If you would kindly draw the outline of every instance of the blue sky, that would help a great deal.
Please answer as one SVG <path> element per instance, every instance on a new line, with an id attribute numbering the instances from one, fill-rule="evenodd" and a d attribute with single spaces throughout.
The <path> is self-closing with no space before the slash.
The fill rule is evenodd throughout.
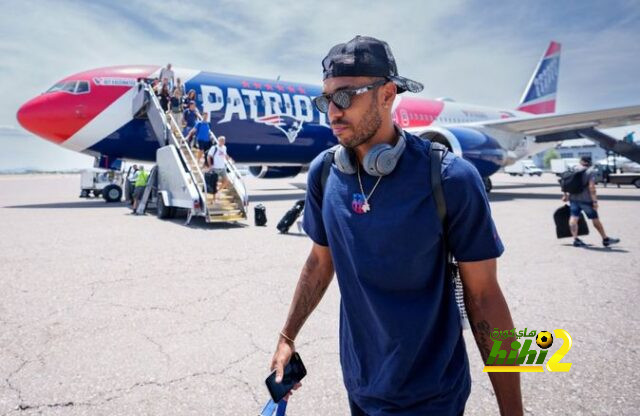
<path id="1" fill-rule="evenodd" d="M 108 1 L 12 1 L 0 16 L 0 81 L 7 97 L 0 101 L 0 170 L 18 167 L 44 166 L 48 169 L 89 166 L 92 160 L 27 135 L 19 127 L 14 115 L 20 104 L 50 87 L 60 78 L 84 70 L 108 65 L 171 62 L 176 66 L 251 76 L 278 77 L 303 82 L 320 83 L 320 60 L 331 46 L 361 33 L 387 40 L 395 54 L 401 74 L 425 83 L 425 97 L 451 97 L 459 101 L 514 109 L 539 57 L 551 39 L 563 43 L 557 110 L 563 112 L 640 104 L 640 1 L 531 1 L 509 2 L 481 1 L 403 1 L 393 4 L 387 1 L 254 1 Z"/>

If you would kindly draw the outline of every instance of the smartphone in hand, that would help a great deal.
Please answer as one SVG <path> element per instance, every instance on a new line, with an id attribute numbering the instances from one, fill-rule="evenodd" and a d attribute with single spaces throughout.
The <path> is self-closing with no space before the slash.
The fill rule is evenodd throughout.
<path id="1" fill-rule="evenodd" d="M 298 353 L 294 352 L 288 364 L 285 366 L 283 378 L 280 383 L 276 383 L 275 379 L 276 375 L 276 371 L 275 370 L 269 375 L 265 381 L 268 390 L 274 402 L 278 402 L 288 394 L 294 386 L 302 380 L 307 374 L 306 369 Z"/>

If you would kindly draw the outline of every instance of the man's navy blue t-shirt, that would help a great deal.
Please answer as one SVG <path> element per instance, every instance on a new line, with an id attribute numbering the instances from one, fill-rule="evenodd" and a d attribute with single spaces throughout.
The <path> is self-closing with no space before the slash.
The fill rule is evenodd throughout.
<path id="1" fill-rule="evenodd" d="M 197 117 L 196 112 L 189 109 L 188 109 L 183 112 L 183 119 L 186 123 L 186 127 L 192 128 L 195 127 L 196 121 L 197 121 Z"/>
<path id="2" fill-rule="evenodd" d="M 344 381 L 350 398 L 369 415 L 459 415 L 470 393 L 470 378 L 468 360 L 452 284 L 446 278 L 442 242 L 443 230 L 432 194 L 430 174 L 430 142 L 407 134 L 407 145 L 394 171 L 382 178 L 370 201 L 371 211 L 360 215 L 352 209 L 353 195 L 360 192 L 357 176 L 342 173 L 333 165 L 325 186 L 324 199 L 321 188 L 322 152 L 310 165 L 303 227 L 314 243 L 329 246 L 341 294 L 340 319 L 340 355 Z M 442 182 L 447 206 L 449 247 L 458 261 L 478 261 L 499 257 L 504 249 L 495 229 L 482 180 L 472 164 L 448 152 L 442 163 Z M 378 179 L 361 171 L 364 191 L 369 193 Z"/>

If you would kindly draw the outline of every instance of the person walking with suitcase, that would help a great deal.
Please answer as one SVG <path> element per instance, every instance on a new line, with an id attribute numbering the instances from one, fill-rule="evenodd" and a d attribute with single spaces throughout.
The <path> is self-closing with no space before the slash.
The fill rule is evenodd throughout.
<path id="1" fill-rule="evenodd" d="M 578 237 L 578 221 L 583 210 L 592 223 L 601 236 L 603 246 L 608 247 L 613 244 L 619 243 L 620 239 L 607 236 L 598 214 L 598 203 L 595 184 L 595 180 L 596 170 L 591 167 L 591 157 L 583 156 L 580 160 L 580 165 L 576 167 L 573 171 L 565 173 L 561 179 L 563 194 L 562 201 L 569 202 L 571 215 L 570 214 L 569 225 L 571 233 L 574 238 L 573 247 L 584 247 L 588 245 Z"/>

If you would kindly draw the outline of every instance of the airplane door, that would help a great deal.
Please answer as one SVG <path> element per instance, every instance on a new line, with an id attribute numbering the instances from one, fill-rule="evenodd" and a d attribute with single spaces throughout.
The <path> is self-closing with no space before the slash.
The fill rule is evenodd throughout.
<path id="1" fill-rule="evenodd" d="M 404 109 L 400 109 L 399 114 L 400 112 L 401 125 L 404 127 L 408 127 L 409 125 L 409 116 L 406 110 Z"/>

